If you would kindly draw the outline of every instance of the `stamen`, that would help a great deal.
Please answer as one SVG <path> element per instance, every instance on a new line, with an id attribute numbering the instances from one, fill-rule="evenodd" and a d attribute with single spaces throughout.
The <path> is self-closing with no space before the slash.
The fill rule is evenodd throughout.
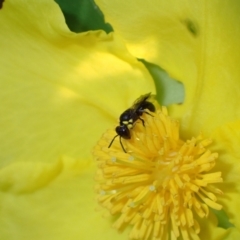
<path id="1" fill-rule="evenodd" d="M 131 129 L 131 139 L 122 139 L 122 142 L 127 152 L 124 152 L 118 141 L 112 142 L 111 149 L 107 147 L 114 137 L 116 135 L 114 131 L 108 131 L 100 140 L 94 151 L 96 158 L 98 168 L 96 179 L 98 183 L 97 190 L 99 204 L 108 209 L 111 214 L 119 216 L 117 220 L 114 224 L 114 227 L 121 230 L 131 224 L 133 227 L 129 235 L 130 239 L 176 239 L 180 237 L 184 240 L 194 239 L 195 240 L 199 239 L 200 226 L 197 221 L 197 216 L 201 218 L 207 218 L 209 213 L 209 207 L 217 210 L 221 209 L 221 205 L 217 203 L 217 196 L 223 193 L 212 184 L 222 182 L 221 172 L 210 172 L 216 163 L 218 154 L 210 151 L 209 146 L 213 141 L 210 139 L 204 139 L 202 134 L 184 142 L 179 135 L 179 122 L 169 117 L 166 108 L 162 106 L 162 109 L 158 108 L 150 114 L 143 113 L 140 120 L 134 123 Z M 145 122 L 143 126 L 141 119 Z"/>

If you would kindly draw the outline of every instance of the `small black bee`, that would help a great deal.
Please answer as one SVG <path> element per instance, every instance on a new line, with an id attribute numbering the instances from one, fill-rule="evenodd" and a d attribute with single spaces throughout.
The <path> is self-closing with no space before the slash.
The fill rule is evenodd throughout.
<path id="1" fill-rule="evenodd" d="M 155 107 L 153 103 L 147 100 L 152 96 L 151 93 L 149 93 L 139 97 L 130 108 L 126 110 L 120 115 L 119 122 L 119 126 L 116 127 L 115 130 L 117 134 L 112 140 L 108 147 L 109 149 L 117 136 L 121 137 L 120 138 L 120 143 L 123 150 L 126 154 L 126 151 L 123 146 L 121 139 L 122 138 L 127 139 L 131 139 L 131 136 L 130 129 L 133 128 L 133 124 L 138 120 L 142 120 L 141 121 L 144 127 L 145 125 L 144 121 L 141 117 L 143 113 L 145 113 L 152 116 L 149 112 L 145 111 L 148 110 L 152 112 L 155 112 Z"/>

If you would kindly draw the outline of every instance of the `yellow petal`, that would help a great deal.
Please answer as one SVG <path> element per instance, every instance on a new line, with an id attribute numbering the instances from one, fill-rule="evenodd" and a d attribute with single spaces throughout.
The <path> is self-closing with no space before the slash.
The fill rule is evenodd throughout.
<path id="1" fill-rule="evenodd" d="M 102 212 L 97 211 L 97 205 L 94 196 L 94 192 L 93 167 L 88 163 L 79 162 L 80 160 L 63 157 L 56 162 L 51 164 L 41 163 L 37 164 L 29 163 L 16 163 L 12 164 L 8 167 L 3 168 L 0 174 L 0 181 L 1 187 L 5 184 L 5 189 L 1 188 L 0 197 L 1 212 L 0 223 L 0 239 L 4 240 L 19 239 L 17 240 L 36 239 L 56 240 L 77 239 L 96 239 L 100 236 L 104 239 L 109 240 L 113 239 L 121 240 L 124 235 L 118 235 L 115 230 L 111 228 L 111 221 L 102 218 Z"/>
<path id="2" fill-rule="evenodd" d="M 48 162 L 56 159 L 63 154 L 79 158 L 90 157 L 90 150 L 98 138 L 106 128 L 115 123 L 116 118 L 135 98 L 143 93 L 154 91 L 154 86 L 150 76 L 141 63 L 129 54 L 120 40 L 111 35 L 107 35 L 101 31 L 90 32 L 78 34 L 69 31 L 66 25 L 62 14 L 57 4 L 48 0 L 39 1 L 9 0 L 4 2 L 3 6 L 0 12 L 0 36 L 1 53 L 0 60 L 0 80 L 1 84 L 0 95 L 1 102 L 0 109 L 1 116 L 0 123 L 0 138 L 1 146 L 0 157 L 2 166 L 14 161 L 43 161 Z"/>
<path id="3" fill-rule="evenodd" d="M 237 120 L 237 121 L 229 123 L 226 124 L 221 127 L 217 128 L 212 134 L 212 139 L 214 139 L 212 150 L 215 151 L 219 152 L 219 155 L 218 162 L 215 167 L 216 171 L 221 169 L 223 176 L 224 182 L 230 183 L 234 183 L 235 184 L 240 181 L 240 166 L 239 162 L 240 156 L 240 150 L 239 146 L 240 140 L 240 120 Z"/>
<path id="4" fill-rule="evenodd" d="M 173 0 L 167 1 L 160 0 L 146 1 L 129 1 L 123 2 L 119 0 L 96 0 L 97 3 L 103 11 L 106 17 L 106 20 L 112 24 L 115 32 L 119 34 L 125 39 L 128 48 L 131 53 L 138 57 L 157 64 L 164 68 L 174 78 L 181 81 L 185 84 L 186 94 L 185 102 L 181 107 L 177 106 L 172 109 L 175 117 L 182 117 L 182 125 L 186 137 L 198 134 L 199 129 L 203 129 L 208 133 L 213 129 L 230 120 L 233 120 L 240 116 L 238 95 L 240 91 L 240 71 L 238 65 L 240 61 L 239 46 L 240 30 L 239 26 L 240 22 L 240 1 L 234 0 L 220 2 L 216 0 L 210 1 L 192 1 L 188 0 L 180 1 Z"/>
<path id="5" fill-rule="evenodd" d="M 210 221 L 207 221 L 202 219 L 200 222 L 202 230 L 199 235 L 201 240 L 202 239 L 221 240 L 239 239 L 240 237 L 240 233 L 239 229 L 235 228 L 224 229 L 219 227 L 216 226 L 218 226 L 218 222 L 216 216 L 210 211 L 209 217 Z"/>
<path id="6" fill-rule="evenodd" d="M 240 192 L 240 166 L 239 162 L 240 156 L 240 150 L 239 146 L 240 140 L 240 120 L 226 124 L 221 127 L 216 129 L 212 135 L 213 140 L 214 138 L 213 150 L 219 152 L 219 157 L 215 169 L 217 171 L 222 170 L 222 176 L 224 181 L 221 185 L 221 189 L 224 193 L 220 201 L 229 218 L 230 222 L 235 225 L 235 227 L 239 229 L 240 225 L 240 219 L 239 214 L 237 214 L 240 210 L 240 200 L 239 196 Z M 231 239 L 236 239 L 234 238 L 228 238 Z"/>

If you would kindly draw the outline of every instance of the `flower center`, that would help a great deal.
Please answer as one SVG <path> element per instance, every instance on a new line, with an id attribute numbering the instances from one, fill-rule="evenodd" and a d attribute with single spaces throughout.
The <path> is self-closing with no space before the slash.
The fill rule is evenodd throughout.
<path id="1" fill-rule="evenodd" d="M 141 121 L 136 122 L 131 130 L 131 138 L 126 140 L 122 138 L 122 142 L 127 153 L 124 152 L 119 142 L 116 140 L 110 148 L 107 147 L 112 138 L 116 135 L 113 131 L 108 131 L 100 140 L 94 150 L 94 154 L 98 164 L 98 170 L 96 175 L 98 200 L 101 205 L 109 210 L 112 215 L 117 215 L 118 219 L 113 226 L 118 229 L 122 229 L 129 225 L 134 225 L 129 235 L 131 239 L 167 239 L 171 236 L 176 240 L 180 235 L 184 240 L 191 239 L 198 239 L 198 235 L 200 231 L 199 225 L 195 218 L 197 215 L 201 218 L 208 217 L 209 207 L 220 210 L 222 206 L 216 203 L 217 199 L 215 195 L 223 193 L 211 184 L 223 181 L 220 172 L 207 173 L 214 167 L 218 154 L 210 152 L 207 148 L 211 141 L 200 136 L 184 141 L 179 138 L 179 122 L 169 117 L 166 108 L 163 107 L 150 115 L 143 113 L 144 126 Z"/>

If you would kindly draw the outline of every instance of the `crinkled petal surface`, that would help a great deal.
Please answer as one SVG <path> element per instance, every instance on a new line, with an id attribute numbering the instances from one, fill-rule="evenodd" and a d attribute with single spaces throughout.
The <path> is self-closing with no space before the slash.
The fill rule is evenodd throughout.
<path id="1" fill-rule="evenodd" d="M 240 117 L 239 104 L 240 80 L 240 71 L 238 65 L 240 58 L 240 46 L 238 40 L 240 37 L 240 17 L 239 13 L 240 9 L 240 3 L 238 0 L 222 1 L 212 0 L 214 1 L 192 1 L 188 0 L 180 1 L 175 0 L 165 1 L 161 0 L 143 1 L 97 0 L 97 3 L 103 11 L 106 17 L 106 21 L 111 23 L 116 33 L 120 34 L 125 40 L 129 50 L 134 55 L 138 57 L 157 64 L 164 68 L 172 77 L 184 83 L 185 87 L 185 103 L 181 106 L 176 106 L 172 108 L 172 113 L 176 116 L 181 117 L 182 126 L 186 137 L 197 134 L 200 128 L 207 133 L 228 121 L 232 121 Z"/>
<path id="2" fill-rule="evenodd" d="M 112 223 L 102 221 L 101 214 L 94 211 L 93 179 L 94 171 L 89 162 L 92 146 L 109 125 L 114 124 L 119 113 L 125 109 L 140 95 L 147 92 L 154 92 L 154 86 L 150 76 L 143 66 L 127 52 L 122 43 L 116 38 L 101 31 L 76 34 L 69 31 L 66 25 L 62 14 L 58 6 L 54 1 L 46 0 L 5 0 L 0 11 L 0 44 L 1 48 L 0 65 L 0 97 L 1 101 L 0 138 L 1 143 L 0 160 L 0 239 L 97 239 L 101 233 L 104 239 L 112 239 L 111 232 L 115 234 L 113 238 L 117 239 L 115 231 L 108 228 Z"/>
<path id="3" fill-rule="evenodd" d="M 115 117 L 143 92 L 153 91 L 153 83 L 142 65 L 128 54 L 120 42 L 113 40 L 113 36 L 107 36 L 102 32 L 96 32 L 80 34 L 71 33 L 65 25 L 63 16 L 57 5 L 50 1 L 5 1 L 0 13 L 1 29 L 1 70 L 0 74 L 1 84 L 1 115 L 5 117 L 1 119 L 1 141 L 4 145 L 0 157 L 7 162 L 18 159 L 30 160 L 34 157 L 42 161 L 48 161 L 53 157 L 62 153 L 78 158 L 80 152 L 82 157 L 90 156 L 90 151 L 96 140 L 110 122 L 115 121 Z M 14 149 L 10 148 L 9 144 L 14 145 Z M 14 134 L 18 137 L 13 138 Z"/>

